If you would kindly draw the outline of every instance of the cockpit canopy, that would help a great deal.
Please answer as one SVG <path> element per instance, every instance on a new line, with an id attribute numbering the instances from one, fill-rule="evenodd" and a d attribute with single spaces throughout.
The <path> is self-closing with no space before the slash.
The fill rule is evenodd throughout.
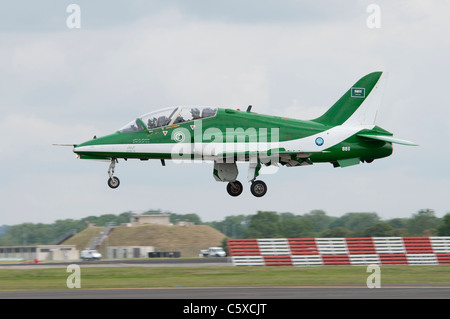
<path id="1" fill-rule="evenodd" d="M 186 122 L 215 116 L 217 112 L 217 108 L 207 107 L 198 107 L 178 106 L 164 109 L 148 113 L 127 124 L 119 130 L 121 133 L 134 132 L 140 132 L 157 128 Z"/>

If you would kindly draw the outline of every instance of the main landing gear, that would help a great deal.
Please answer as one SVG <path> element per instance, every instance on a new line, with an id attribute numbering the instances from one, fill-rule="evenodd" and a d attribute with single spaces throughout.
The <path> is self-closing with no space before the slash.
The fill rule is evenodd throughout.
<path id="1" fill-rule="evenodd" d="M 251 193 L 256 197 L 261 197 L 265 195 L 267 191 L 267 187 L 265 183 L 263 181 L 257 180 L 252 182 L 250 189 Z M 237 180 L 233 182 L 229 182 L 227 185 L 227 190 L 228 194 L 234 197 L 235 197 L 239 196 L 242 192 L 243 191 L 243 187 L 241 183 Z"/>
<path id="2" fill-rule="evenodd" d="M 237 166 L 235 162 L 229 163 L 224 163 L 214 162 L 213 175 L 216 181 L 223 182 L 228 182 L 226 189 L 229 195 L 236 197 L 240 195 L 243 191 L 243 187 L 241 183 L 237 179 L 238 174 L 238 170 Z M 267 187 L 264 182 L 256 179 L 259 174 L 259 171 L 261 167 L 261 162 L 251 162 L 249 166 L 248 181 L 252 183 L 250 189 L 252 194 L 256 197 L 261 197 L 265 195 L 267 191 Z"/>
<path id="3" fill-rule="evenodd" d="M 114 174 L 115 164 L 118 162 L 117 159 L 113 158 L 112 160 L 111 158 L 111 163 L 109 167 L 108 172 L 109 178 L 107 183 L 110 188 L 114 189 L 120 186 L 120 182 L 119 178 L 115 177 Z"/>
<path id="4" fill-rule="evenodd" d="M 252 183 L 250 189 L 252 194 L 256 197 L 261 197 L 265 195 L 267 191 L 267 187 L 265 183 L 263 181 L 257 180 L 253 182 Z"/>
<path id="5" fill-rule="evenodd" d="M 238 181 L 237 180 L 233 182 L 229 182 L 227 185 L 227 191 L 229 194 L 230 195 L 234 197 L 238 196 L 242 193 L 243 189 L 243 185 Z"/>

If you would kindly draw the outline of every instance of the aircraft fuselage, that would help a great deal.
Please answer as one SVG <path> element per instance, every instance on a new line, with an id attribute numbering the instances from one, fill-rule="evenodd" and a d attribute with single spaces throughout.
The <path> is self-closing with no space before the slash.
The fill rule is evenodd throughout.
<path id="1" fill-rule="evenodd" d="M 381 102 L 381 89 L 386 81 L 382 72 L 373 72 L 361 78 L 334 104 L 321 117 L 308 121 L 251 112 L 251 107 L 244 111 L 227 108 L 201 107 L 174 107 L 152 112 L 137 118 L 112 134 L 94 139 L 74 146 L 74 152 L 82 159 L 110 160 L 108 185 L 113 188 L 119 187 L 119 180 L 114 175 L 115 164 L 119 158 L 128 159 L 160 159 L 164 166 L 166 160 L 181 160 L 189 162 L 195 160 L 210 160 L 214 162 L 213 175 L 217 181 L 228 182 L 227 191 L 232 196 L 239 196 L 242 191 L 242 184 L 237 180 L 238 172 L 236 162 L 249 162 L 248 181 L 252 183 L 250 188 L 254 196 L 261 197 L 266 193 L 267 188 L 264 182 L 255 180 L 262 166 L 281 165 L 289 167 L 310 165 L 317 163 L 330 162 L 335 167 L 346 167 L 386 157 L 392 154 L 393 150 L 392 144 L 417 145 L 411 142 L 394 138 L 393 134 L 375 125 L 378 109 Z"/>

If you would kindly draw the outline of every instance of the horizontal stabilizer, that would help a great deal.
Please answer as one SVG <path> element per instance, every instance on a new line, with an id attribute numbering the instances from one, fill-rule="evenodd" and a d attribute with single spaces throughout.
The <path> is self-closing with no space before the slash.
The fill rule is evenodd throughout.
<path id="1" fill-rule="evenodd" d="M 371 139 L 383 141 L 391 143 L 399 144 L 404 145 L 414 146 L 418 146 L 419 145 L 415 143 L 410 141 L 395 138 L 391 136 L 381 135 L 360 134 L 359 134 L 356 135 L 358 136 Z"/>

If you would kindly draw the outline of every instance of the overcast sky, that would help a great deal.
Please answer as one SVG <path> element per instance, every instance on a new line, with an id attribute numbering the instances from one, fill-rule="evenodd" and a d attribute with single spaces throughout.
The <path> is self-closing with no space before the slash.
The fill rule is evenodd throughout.
<path id="1" fill-rule="evenodd" d="M 253 0 L 105 1 L 18 0 L 0 2 L 0 131 L 1 141 L 0 224 L 50 223 L 56 220 L 130 211 L 141 213 L 152 208 L 177 213 L 197 213 L 203 221 L 221 220 L 228 215 L 253 214 L 260 210 L 305 214 L 314 209 L 323 209 L 329 216 L 340 216 L 349 212 L 376 212 L 382 219 L 409 217 L 421 209 L 433 209 L 439 218 L 450 211 L 450 142 L 450 99 L 448 94 L 450 67 L 450 1 L 287 1 Z M 294 168 L 281 167 L 277 173 L 260 176 L 268 184 L 268 193 L 262 198 L 252 197 L 247 182 L 247 164 L 239 165 L 241 179 L 245 188 L 241 197 L 233 198 L 226 193 L 226 184 L 214 181 L 211 163 L 195 164 L 177 164 L 170 162 L 164 167 L 157 161 L 120 161 L 115 170 L 122 184 L 116 191 L 106 186 L 108 163 L 77 160 L 70 147 L 54 147 L 51 143 L 80 143 L 93 137 L 112 133 L 138 116 L 151 111 L 175 105 L 211 105 L 221 107 L 244 108 L 251 103 L 255 112 L 305 119 L 318 117 L 361 77 L 373 71 L 387 71 L 389 78 L 377 124 L 394 133 L 395 137 L 415 141 L 420 147 L 395 146 L 392 157 L 342 169 L 323 164 Z M 69 28 L 67 8 L 73 2 L 80 7 L 80 28 Z M 380 28 L 371 28 L 375 11 L 367 10 L 372 2 L 379 7 Z"/>

